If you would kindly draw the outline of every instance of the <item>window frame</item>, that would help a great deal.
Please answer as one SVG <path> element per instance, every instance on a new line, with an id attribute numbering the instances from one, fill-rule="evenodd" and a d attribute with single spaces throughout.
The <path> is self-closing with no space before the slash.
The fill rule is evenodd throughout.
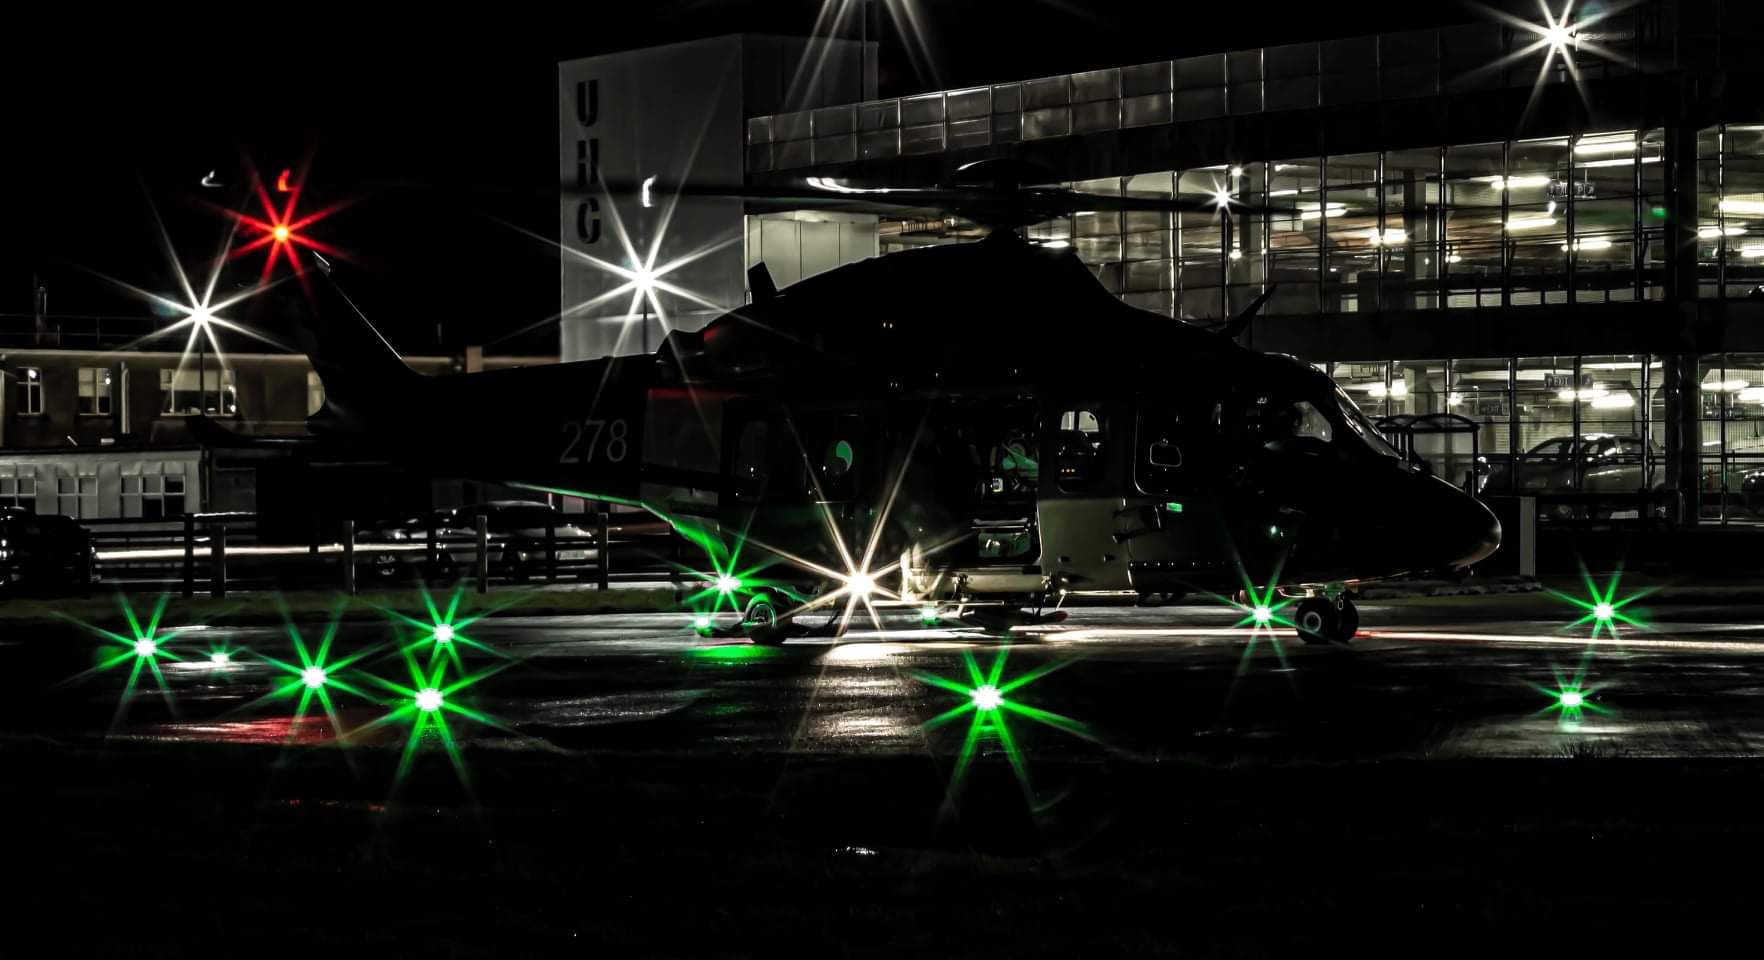
<path id="1" fill-rule="evenodd" d="M 111 417 L 114 407 L 114 376 L 110 367 L 79 367 L 77 373 L 76 414 L 80 417 Z M 88 373 L 91 375 L 93 410 L 89 411 L 83 409 L 87 397 L 84 392 L 87 386 Z"/>
<path id="2" fill-rule="evenodd" d="M 227 417 L 239 417 L 237 385 L 233 369 L 218 366 L 217 409 L 210 413 L 206 407 L 206 377 L 201 371 L 189 371 L 183 368 L 162 367 L 159 372 L 161 401 L 158 416 L 162 418 L 184 418 L 196 416 Z M 197 390 L 184 393 L 196 393 L 198 402 L 196 411 L 173 409 L 175 399 L 179 392 L 176 387 L 178 376 L 182 373 L 197 379 Z"/>
<path id="3" fill-rule="evenodd" d="M 18 366 L 14 371 L 16 401 L 14 412 L 17 417 L 41 417 L 45 415 L 44 386 L 46 378 L 41 367 L 33 366 Z"/>
<path id="4" fill-rule="evenodd" d="M 1172 406 L 1140 402 L 1134 412 L 1134 436 L 1131 469 L 1133 488 L 1143 495 L 1155 497 L 1187 496 L 1195 492 L 1196 471 L 1192 464 L 1193 449 L 1201 445 L 1200 438 L 1191 435 L 1191 425 L 1182 421 L 1183 411 Z M 1153 418 L 1168 420 L 1173 426 L 1182 460 L 1180 466 L 1170 467 L 1151 463 L 1149 453 L 1152 445 L 1147 429 L 1147 421 Z M 1155 470 L 1167 472 L 1168 476 L 1159 478 L 1151 473 Z"/>
<path id="5" fill-rule="evenodd" d="M 1052 433 L 1053 475 L 1058 490 L 1065 494 L 1093 494 L 1108 475 L 1108 459 L 1113 453 L 1110 443 L 1110 423 L 1114 412 L 1106 401 L 1067 400 L 1054 403 L 1054 414 L 1048 419 Z M 1066 432 L 1085 433 L 1079 427 L 1080 422 L 1079 414 L 1089 412 L 1097 423 L 1096 436 L 1100 438 L 1093 449 L 1092 472 L 1083 478 L 1068 478 L 1064 476 L 1065 460 L 1059 437 Z M 1069 431 L 1060 426 L 1067 413 L 1073 414 L 1073 428 Z"/>

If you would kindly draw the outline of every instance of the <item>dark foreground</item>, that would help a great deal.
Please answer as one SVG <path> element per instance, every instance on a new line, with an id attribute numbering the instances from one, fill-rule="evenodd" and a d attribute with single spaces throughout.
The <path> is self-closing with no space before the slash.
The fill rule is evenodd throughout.
<path id="1" fill-rule="evenodd" d="M 934 802 L 942 770 L 920 759 L 589 757 L 566 764 L 522 754 L 474 759 L 480 803 L 386 804 L 346 771 L 285 767 L 268 774 L 262 748 L 220 748 L 200 754 L 154 749 L 107 754 L 25 743 L 8 750 L 7 821 L 16 825 L 12 937 L 35 931 L 59 949 L 143 956 L 281 954 L 292 948 L 404 956 L 513 956 L 599 946 L 615 955 L 789 955 L 808 947 L 836 955 L 1104 955 L 1121 951 L 1230 956 L 1330 943 L 1453 952 L 1470 938 L 1497 943 L 1525 929 L 1585 948 L 1621 930 L 1629 945 L 1693 941 L 1752 914 L 1759 890 L 1754 866 L 1764 852 L 1764 788 L 1757 770 L 1722 762 L 1568 760 L 1229 769 L 1103 761 L 1037 770 L 1060 789 L 1044 810 L 1031 812 L 1004 764 L 983 761 L 972 773 L 966 816 L 942 822 Z M 409 791 L 446 794 L 448 784 L 416 780 Z"/>
<path id="2" fill-rule="evenodd" d="M 124 678 L 114 670 L 53 686 L 92 660 L 78 634 L 55 630 L 0 639 L 4 694 L 0 811 L 12 827 L 8 941 L 24 955 L 640 955 L 1264 955 L 1342 946 L 1356 952 L 1513 953 L 1687 947 L 1750 922 L 1764 859 L 1764 769 L 1748 758 L 1764 728 L 1764 627 L 1694 612 L 1593 649 L 1552 625 L 1453 611 L 1383 611 L 1385 632 L 1344 649 L 1250 647 L 1210 610 L 1084 612 L 1064 635 L 1030 641 L 898 632 L 764 653 L 696 641 L 673 621 L 634 619 L 481 624 L 465 673 L 497 672 L 457 698 L 478 716 L 450 716 L 457 766 L 435 730 L 411 741 L 407 727 L 376 723 L 398 695 L 337 696 L 337 716 L 293 720 L 294 699 L 259 699 L 286 678 L 251 656 L 286 657 L 269 634 L 230 634 L 240 661 L 218 674 L 166 664 L 171 704 L 154 688 L 118 707 Z M 1004 652 L 1003 679 L 1047 671 L 1005 696 L 1038 714 L 1005 710 L 1002 730 L 964 713 L 934 722 L 964 700 L 924 677 L 963 677 L 969 656 L 983 673 Z M 1582 677 L 1589 709 L 1567 718 L 1544 695 Z M 395 649 L 351 666 L 351 686 L 401 670 Z M 338 648 L 372 649 L 375 631 L 345 627 Z"/>

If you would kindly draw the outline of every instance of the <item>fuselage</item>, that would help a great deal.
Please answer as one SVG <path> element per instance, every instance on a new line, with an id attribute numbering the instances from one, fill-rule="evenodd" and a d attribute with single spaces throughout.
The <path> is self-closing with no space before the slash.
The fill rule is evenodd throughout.
<path id="1" fill-rule="evenodd" d="M 654 354 L 436 379 L 411 375 L 335 291 L 321 283 L 321 317 L 340 327 L 311 352 L 329 393 L 324 424 L 385 454 L 447 474 L 499 480 L 524 487 L 642 504 L 726 555 L 745 543 L 780 560 L 778 573 L 810 581 L 865 558 L 901 566 L 909 592 L 1022 593 L 1071 591 L 1229 590 L 1244 585 L 1336 583 L 1472 563 L 1498 545 L 1499 527 L 1481 504 L 1395 453 L 1328 377 L 1294 358 L 1257 353 L 1202 328 L 1128 306 L 1102 288 L 1077 257 L 1008 238 L 873 258 L 820 274 L 691 332 L 675 331 Z M 456 425 L 477 422 L 492 428 L 461 435 Z M 432 429 L 410 427 L 413 405 Z"/>

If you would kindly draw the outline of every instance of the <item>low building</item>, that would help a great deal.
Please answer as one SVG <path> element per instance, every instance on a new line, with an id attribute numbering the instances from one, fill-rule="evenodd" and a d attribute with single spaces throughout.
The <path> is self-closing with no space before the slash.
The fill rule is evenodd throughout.
<path id="1" fill-rule="evenodd" d="M 244 436 L 298 439 L 308 436 L 306 418 L 323 407 L 324 388 L 304 355 L 290 352 L 225 352 L 224 361 L 212 354 L 32 344 L 0 347 L 0 504 L 89 520 L 163 520 L 203 512 L 260 513 L 259 532 L 294 540 L 335 529 L 339 520 L 419 513 L 434 506 L 504 495 L 501 489 L 412 475 L 392 464 L 346 461 L 310 446 L 204 448 L 190 425 L 201 414 Z M 477 369 L 555 362 L 555 358 L 483 358 L 473 350 L 465 357 L 406 357 L 406 363 L 423 374 L 440 376 Z"/>

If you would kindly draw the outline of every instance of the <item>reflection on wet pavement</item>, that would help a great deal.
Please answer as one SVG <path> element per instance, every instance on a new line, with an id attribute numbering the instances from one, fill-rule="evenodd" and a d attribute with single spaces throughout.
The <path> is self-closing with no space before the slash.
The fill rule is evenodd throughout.
<path id="1" fill-rule="evenodd" d="M 283 630 L 164 632 L 163 692 L 124 687 L 121 670 L 89 672 L 44 694 L 34 709 L 58 735 L 195 742 L 399 748 L 403 736 L 381 735 L 390 715 L 411 706 L 434 671 L 438 698 L 452 676 L 483 676 L 447 733 L 463 749 L 528 741 L 559 749 L 960 755 L 1008 739 L 1025 758 L 1114 750 L 1145 756 L 1224 752 L 1284 758 L 1550 756 L 1591 749 L 1638 756 L 1751 754 L 1764 742 L 1764 689 L 1752 672 L 1764 663 L 1764 624 L 1658 622 L 1598 638 L 1542 621 L 1405 624 L 1368 608 L 1369 628 L 1350 646 L 1307 646 L 1286 630 L 1251 645 L 1228 608 L 1078 608 L 1066 624 L 1000 637 L 918 626 L 910 617 L 890 617 L 885 628 L 768 647 L 699 638 L 678 615 L 486 619 L 473 624 L 473 647 L 412 653 L 378 624 L 342 623 L 328 656 L 349 666 L 334 679 L 349 691 L 332 715 L 267 695 L 299 685 Z M 962 678 L 965 662 L 987 664 L 1006 654 L 1012 671 L 1047 675 L 1021 692 L 973 694 L 982 711 L 1001 706 L 1068 719 L 1094 739 L 940 722 L 961 700 L 926 677 Z M 1566 677 L 1586 686 L 1587 702 L 1572 718 L 1551 711 L 1547 692 Z M 29 642 L 3 648 L 14 659 Z"/>

